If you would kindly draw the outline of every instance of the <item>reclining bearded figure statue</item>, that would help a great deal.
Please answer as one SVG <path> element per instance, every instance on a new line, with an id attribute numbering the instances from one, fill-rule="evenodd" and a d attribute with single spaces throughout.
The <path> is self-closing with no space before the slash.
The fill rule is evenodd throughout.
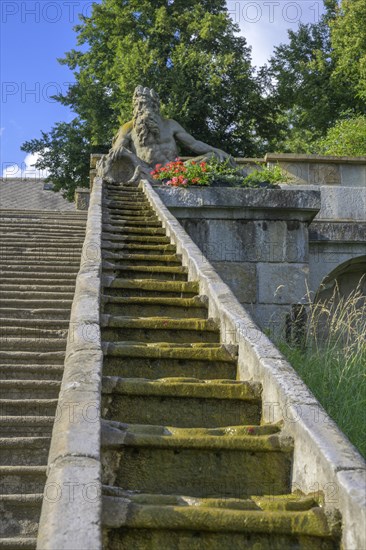
<path id="1" fill-rule="evenodd" d="M 135 90 L 133 98 L 133 120 L 123 125 L 119 130 L 112 143 L 112 147 L 108 154 L 98 164 L 98 175 L 109 181 L 121 181 L 133 183 L 142 177 L 150 179 L 150 170 L 158 163 L 163 165 L 176 159 L 178 155 L 178 143 L 200 155 L 200 160 L 206 160 L 215 156 L 220 162 L 228 159 L 231 166 L 235 166 L 235 162 L 230 155 L 219 149 L 197 140 L 192 136 L 175 120 L 162 117 L 160 110 L 160 100 L 158 95 L 154 90 L 138 86 Z"/>

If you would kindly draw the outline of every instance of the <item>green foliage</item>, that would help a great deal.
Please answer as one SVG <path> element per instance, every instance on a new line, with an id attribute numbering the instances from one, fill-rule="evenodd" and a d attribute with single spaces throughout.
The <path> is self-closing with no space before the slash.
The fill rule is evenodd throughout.
<path id="1" fill-rule="evenodd" d="M 278 131 L 271 143 L 273 150 L 280 152 L 309 153 L 314 152 L 314 145 L 340 117 L 342 112 L 347 110 L 355 116 L 366 113 L 365 104 L 362 100 L 360 91 L 354 91 L 362 88 L 365 54 L 365 14 L 366 6 L 363 0 L 351 1 L 343 0 L 341 11 L 336 0 L 325 1 L 326 11 L 318 23 L 304 25 L 300 24 L 297 31 L 288 30 L 289 42 L 276 47 L 274 55 L 264 71 L 267 77 L 267 93 L 272 96 L 281 113 L 277 116 Z M 353 78 L 355 85 L 349 85 L 348 80 Z M 344 29 L 350 20 L 350 30 Z"/>
<path id="2" fill-rule="evenodd" d="M 28 153 L 40 153 L 40 158 L 35 165 L 37 169 L 49 169 L 49 175 L 46 181 L 52 181 L 54 185 L 54 191 L 63 191 L 63 196 L 70 201 L 74 200 L 74 192 L 77 187 L 88 187 L 89 183 L 89 174 L 90 154 L 92 151 L 88 137 L 88 129 L 75 118 L 71 123 L 57 123 L 49 133 L 42 132 L 42 139 L 36 139 L 26 142 L 22 145 L 22 150 Z"/>
<path id="3" fill-rule="evenodd" d="M 234 35 L 238 28 L 231 21 L 224 0 L 176 0 L 169 2 L 165 0 L 125 0 L 104 0 L 99 4 L 95 4 L 90 18 L 84 17 L 77 28 L 79 45 L 88 47 L 87 51 L 70 51 L 62 62 L 73 70 L 76 82 L 65 96 L 58 98 L 89 123 L 93 143 L 107 143 L 119 125 L 131 119 L 132 113 L 131 99 L 136 85 L 152 86 L 160 95 L 165 116 L 176 119 L 197 138 L 228 150 L 234 155 L 253 154 L 260 148 L 258 135 L 265 139 L 271 134 L 271 116 L 260 92 L 260 85 L 254 77 L 250 59 L 250 51 L 244 38 Z"/>
<path id="4" fill-rule="evenodd" d="M 324 155 L 347 156 L 362 156 L 366 155 L 366 115 L 360 116 L 348 119 L 339 120 L 333 127 L 329 129 L 325 137 L 317 142 L 318 153 Z"/>
<path id="5" fill-rule="evenodd" d="M 335 60 L 335 68 L 332 77 L 336 85 L 345 87 L 352 90 L 353 94 L 362 101 L 366 101 L 366 5 L 365 0 L 342 0 L 337 16 L 331 23 L 331 39 L 333 50 L 333 56 Z"/>
<path id="6" fill-rule="evenodd" d="M 261 183 L 267 183 L 271 184 L 284 183 L 288 180 L 288 176 L 281 168 L 277 163 L 276 165 L 272 166 L 264 166 L 254 170 L 247 176 L 243 179 L 243 185 L 250 187 L 256 186 Z"/>

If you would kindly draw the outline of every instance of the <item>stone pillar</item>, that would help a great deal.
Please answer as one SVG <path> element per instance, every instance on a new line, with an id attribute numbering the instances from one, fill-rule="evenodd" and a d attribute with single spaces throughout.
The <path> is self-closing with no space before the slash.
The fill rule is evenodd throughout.
<path id="1" fill-rule="evenodd" d="M 277 333 L 284 328 L 285 319 L 294 304 L 303 303 L 306 298 L 309 269 L 309 250 L 308 227 L 320 208 L 320 191 L 222 188 L 198 188 L 176 189 L 160 186 L 155 188 L 163 201 L 201 250 L 204 256 L 210 261 L 224 281 L 229 285 L 238 299 L 248 310 L 262 329 L 270 328 Z"/>
<path id="2" fill-rule="evenodd" d="M 90 157 L 90 170 L 89 174 L 90 182 L 90 190 L 92 190 L 94 180 L 97 174 L 96 166 L 98 161 L 102 158 L 103 154 L 91 154 Z"/>
<path id="3" fill-rule="evenodd" d="M 76 210 L 88 210 L 89 206 L 90 198 L 90 190 L 86 188 L 82 188 L 80 187 L 75 190 L 75 198 Z"/>

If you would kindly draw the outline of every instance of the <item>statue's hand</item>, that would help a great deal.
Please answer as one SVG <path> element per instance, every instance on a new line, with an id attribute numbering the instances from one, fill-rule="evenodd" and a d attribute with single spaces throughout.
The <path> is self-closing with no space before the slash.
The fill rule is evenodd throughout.
<path id="1" fill-rule="evenodd" d="M 230 165 L 235 165 L 235 162 L 232 156 L 224 151 L 217 148 L 214 148 L 213 151 L 215 155 L 218 159 L 220 162 L 224 162 L 228 160 Z"/>

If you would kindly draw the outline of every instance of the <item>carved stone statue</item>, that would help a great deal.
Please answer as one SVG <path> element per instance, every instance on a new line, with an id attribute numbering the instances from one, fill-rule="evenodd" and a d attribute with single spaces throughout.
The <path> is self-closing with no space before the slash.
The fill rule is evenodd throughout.
<path id="1" fill-rule="evenodd" d="M 192 136 L 175 120 L 162 117 L 160 110 L 160 100 L 158 95 L 154 90 L 138 86 L 135 91 L 133 98 L 133 120 L 123 125 L 119 130 L 112 143 L 112 147 L 108 155 L 103 157 L 98 166 L 98 174 L 108 180 L 113 181 L 129 180 L 133 183 L 142 176 L 150 179 L 150 171 L 157 163 L 164 164 L 175 159 L 178 155 L 178 144 L 182 144 L 200 156 L 202 160 L 207 159 L 213 156 L 222 161 L 229 159 L 230 165 L 235 166 L 232 157 L 223 151 L 197 140 Z"/>

